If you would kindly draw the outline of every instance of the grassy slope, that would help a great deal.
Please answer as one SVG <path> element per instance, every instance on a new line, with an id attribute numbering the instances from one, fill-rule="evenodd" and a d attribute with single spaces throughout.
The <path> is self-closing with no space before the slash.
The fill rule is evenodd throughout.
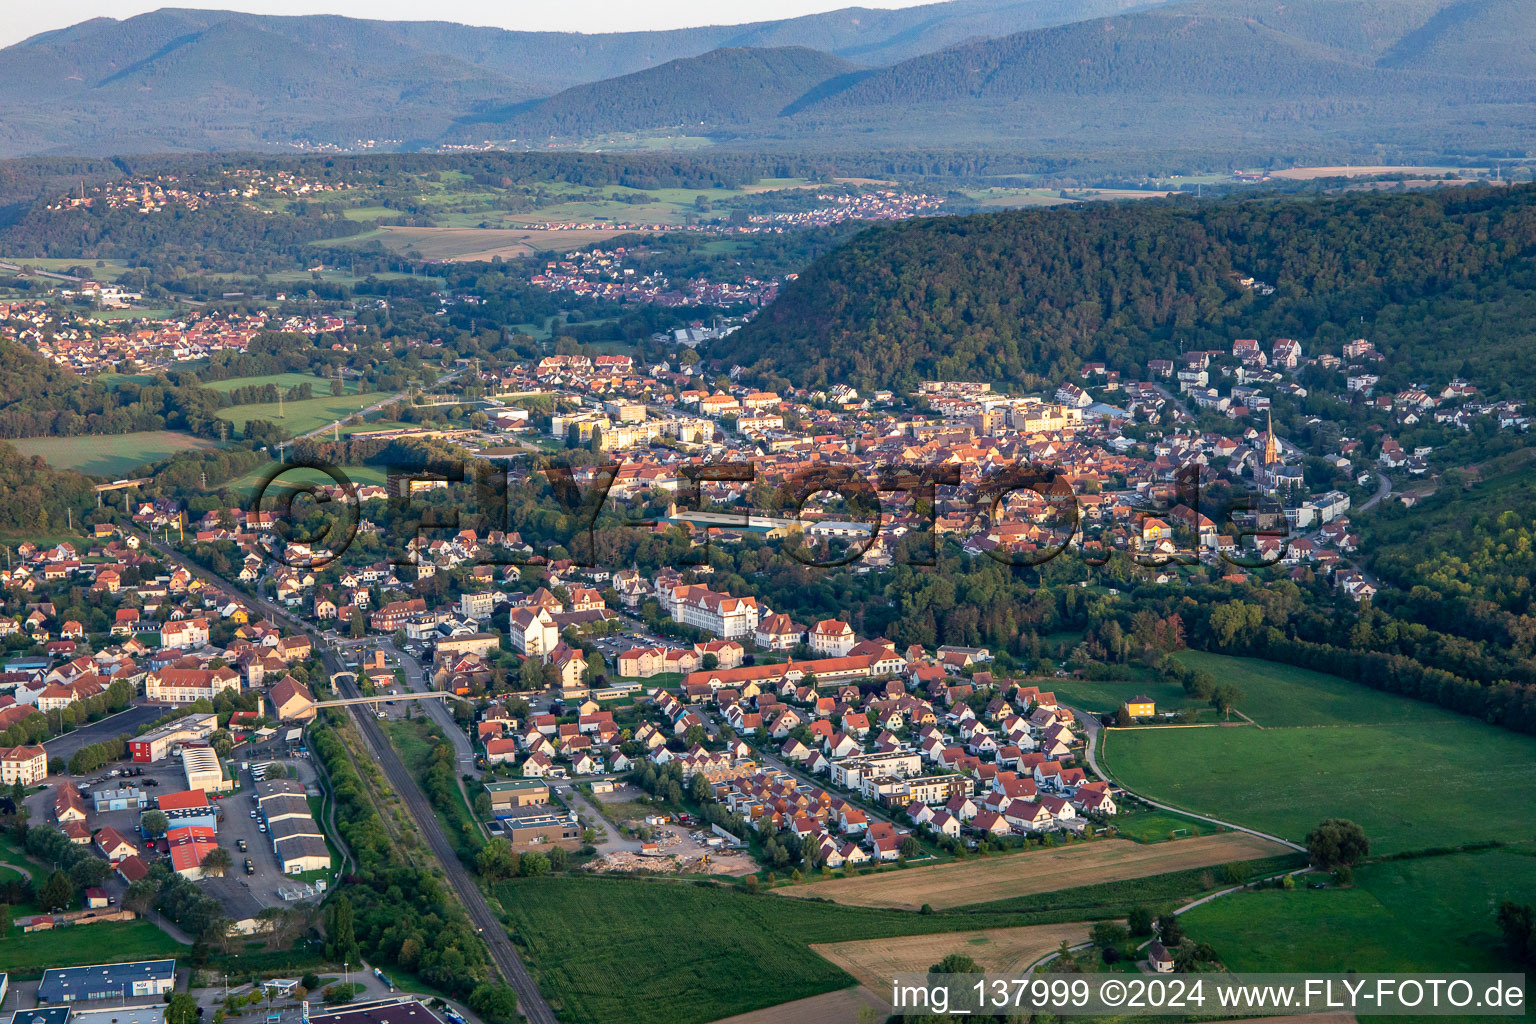
<path id="1" fill-rule="evenodd" d="M 1153 798 L 1301 840 L 1321 818 L 1340 815 L 1362 823 L 1378 854 L 1491 839 L 1536 838 L 1536 741 L 1419 703 L 1359 687 L 1342 680 L 1283 667 L 1206 655 L 1193 660 L 1238 684 L 1250 696 L 1240 705 L 1266 728 L 1249 727 L 1113 732 L 1105 738 L 1104 761 L 1122 784 Z M 1498 815 L 1472 795 L 1498 793 Z"/>
<path id="2" fill-rule="evenodd" d="M 166 458 L 180 451 L 213 447 L 216 442 L 174 431 L 162 430 L 100 436 L 42 437 L 16 439 L 9 442 L 25 455 L 38 455 L 56 469 L 74 469 L 85 473 L 110 477 L 119 477 L 147 463 Z"/>
<path id="3" fill-rule="evenodd" d="M 1536 901 L 1536 861 L 1529 847 L 1369 864 L 1357 869 L 1354 889 L 1248 891 L 1192 909 L 1183 919 L 1190 937 L 1213 944 L 1229 967 L 1241 971 L 1497 971 L 1517 969 L 1505 956 L 1494 917 L 1501 900 Z"/>

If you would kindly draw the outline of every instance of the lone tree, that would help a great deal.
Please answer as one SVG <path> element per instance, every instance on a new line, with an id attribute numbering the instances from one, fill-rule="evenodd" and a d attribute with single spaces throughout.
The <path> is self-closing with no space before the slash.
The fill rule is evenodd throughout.
<path id="1" fill-rule="evenodd" d="M 231 855 L 222 846 L 213 846 L 204 857 L 201 863 L 203 870 L 215 876 L 224 876 L 232 864 Z"/>
<path id="2" fill-rule="evenodd" d="M 1369 854 L 1369 841 L 1360 825 L 1346 819 L 1332 818 L 1325 820 L 1307 836 L 1306 841 L 1311 863 L 1316 868 L 1330 870 L 1343 866 L 1353 866 Z"/>
<path id="3" fill-rule="evenodd" d="M 169 827 L 169 817 L 161 810 L 151 810 L 144 813 L 141 819 L 141 827 L 148 836 L 159 836 L 165 834 Z"/>
<path id="4" fill-rule="evenodd" d="M 980 968 L 972 958 L 960 953 L 952 953 L 947 955 L 940 961 L 930 966 L 928 974 L 961 974 L 980 973 Z"/>
<path id="5" fill-rule="evenodd" d="M 1235 704 L 1243 699 L 1243 693 L 1237 686 L 1230 684 L 1224 684 L 1216 686 L 1211 697 L 1211 705 L 1228 719 Z"/>

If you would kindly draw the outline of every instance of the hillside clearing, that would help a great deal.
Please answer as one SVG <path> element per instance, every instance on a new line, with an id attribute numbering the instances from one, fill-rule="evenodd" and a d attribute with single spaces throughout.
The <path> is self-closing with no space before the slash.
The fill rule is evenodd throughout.
<path id="1" fill-rule="evenodd" d="M 54 469 L 70 469 L 93 475 L 118 478 L 145 464 L 165 459 L 179 452 L 214 447 L 217 442 L 177 431 L 158 430 L 111 435 L 49 436 L 8 440 L 23 454 L 40 456 Z"/>
<path id="2" fill-rule="evenodd" d="M 850 905 L 907 910 L 919 910 L 924 903 L 939 909 L 984 903 L 1018 896 L 1278 855 L 1286 852 L 1283 847 L 1244 833 L 1233 832 L 1151 845 L 1112 840 L 955 863 L 825 881 L 773 890 L 777 894 L 799 898 L 819 897 Z"/>

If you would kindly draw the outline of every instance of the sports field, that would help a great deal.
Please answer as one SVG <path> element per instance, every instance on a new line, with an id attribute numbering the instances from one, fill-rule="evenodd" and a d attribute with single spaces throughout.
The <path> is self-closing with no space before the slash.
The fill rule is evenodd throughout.
<path id="1" fill-rule="evenodd" d="M 1227 833 L 1152 845 L 1110 840 L 918 868 L 823 881 L 773 890 L 777 894 L 801 898 L 818 897 L 845 904 L 908 910 L 919 910 L 924 904 L 943 909 L 1080 886 L 1268 857 L 1286 852 L 1284 848 L 1244 833 Z"/>
<path id="2" fill-rule="evenodd" d="M 38 455 L 56 469 L 71 469 L 98 476 L 120 478 L 142 465 L 167 458 L 179 452 L 216 446 L 216 442 L 179 432 L 162 430 L 122 434 L 24 438 L 8 441 L 25 455 Z"/>
<path id="3" fill-rule="evenodd" d="M 1485 839 L 1528 840 L 1536 836 L 1536 738 L 1515 734 L 1432 706 L 1361 687 L 1344 680 L 1288 668 L 1206 655 L 1191 660 L 1238 684 L 1249 696 L 1238 705 L 1265 727 L 1107 731 L 1099 757 L 1119 784 L 1148 797 L 1301 841 L 1322 818 L 1348 817 L 1364 826 L 1377 854 L 1464 844 Z M 1498 794 L 1493 805 L 1472 795 Z"/>

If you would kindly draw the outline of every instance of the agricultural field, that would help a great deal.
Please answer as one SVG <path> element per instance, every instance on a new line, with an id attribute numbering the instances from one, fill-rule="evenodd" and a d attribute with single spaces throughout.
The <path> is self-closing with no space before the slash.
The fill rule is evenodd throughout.
<path id="1" fill-rule="evenodd" d="M 726 1018 L 715 1024 L 846 1024 L 860 1020 L 860 1013 L 864 1006 L 875 1012 L 877 1021 L 890 1013 L 890 1005 L 866 987 L 854 987 L 810 997 Z"/>
<path id="2" fill-rule="evenodd" d="M 1306 866 L 1306 854 L 1289 853 L 1281 855 L 1208 867 L 1193 868 L 1138 878 L 1088 883 L 1069 888 L 996 900 L 955 908 L 959 911 L 981 914 L 1028 914 L 1038 920 L 1091 920 L 1124 916 L 1133 905 L 1157 908 L 1176 906 L 1231 884 L 1239 877 L 1245 880 L 1260 879 Z"/>
<path id="3" fill-rule="evenodd" d="M 147 308 L 133 307 L 95 310 L 86 313 L 89 318 L 105 322 L 150 321 L 171 319 L 180 316 L 180 310 L 169 307 L 161 307 Z"/>
<path id="4" fill-rule="evenodd" d="M 101 281 L 116 281 L 128 272 L 126 261 L 114 259 L 102 260 L 94 260 L 75 258 L 58 258 L 0 255 L 0 264 L 11 264 L 36 270 L 54 273 L 69 274 L 73 268 L 83 267 L 89 270 L 91 279 Z"/>
<path id="5" fill-rule="evenodd" d="M 1495 918 L 1498 904 L 1507 898 L 1528 904 L 1536 900 L 1536 847 L 1524 846 L 1367 864 L 1356 868 L 1353 888 L 1266 890 L 1237 893 L 1191 910 L 1181 918 L 1190 937 L 1213 945 L 1229 968 L 1240 971 L 1280 972 L 1291 971 L 1504 971 L 1521 969 L 1506 956 Z"/>
<path id="6" fill-rule="evenodd" d="M 54 468 L 77 470 L 84 473 L 112 478 L 121 478 L 144 464 L 164 459 L 182 451 L 215 447 L 217 442 L 181 432 L 163 430 L 121 434 L 23 438 L 8 441 L 25 455 L 39 455 Z"/>
<path id="7" fill-rule="evenodd" d="M 268 491 L 268 502 L 278 491 L 306 483 L 318 485 L 334 485 L 335 481 L 328 475 L 320 471 L 300 467 L 289 470 L 273 481 Z M 382 468 L 373 466 L 343 466 L 338 468 L 355 486 L 372 485 L 384 486 L 386 473 Z M 225 486 L 232 490 L 245 492 L 246 501 L 254 501 L 258 482 L 270 471 L 270 466 L 262 466 L 242 476 L 228 482 Z"/>
<path id="8" fill-rule="evenodd" d="M 908 910 L 919 910 L 924 904 L 944 909 L 1058 890 L 1090 882 L 1108 882 L 1281 854 L 1284 848 L 1245 833 L 1230 832 L 1169 843 L 1150 845 L 1110 840 L 946 864 L 822 881 L 775 890 L 780 895 L 802 898 L 822 898 L 845 904 Z"/>
<path id="9" fill-rule="evenodd" d="M 377 241 L 393 253 L 414 252 L 427 261 L 486 261 L 498 257 L 510 259 L 548 251 L 564 252 L 597 244 L 627 232 L 605 228 L 558 230 L 518 228 L 440 227 L 407 227 L 383 226 L 373 231 L 323 244 L 341 247 L 361 241 Z"/>
<path id="10" fill-rule="evenodd" d="M 810 950 L 810 944 L 975 929 L 976 918 L 958 914 L 915 914 L 750 895 L 733 889 L 674 882 L 596 877 L 548 877 L 505 882 L 495 888 L 514 940 L 530 954 L 542 989 L 551 999 L 561 1019 L 578 1024 L 699 1024 L 852 986 L 856 979 Z M 1003 928 L 1028 921 L 1001 915 L 987 922 Z"/>
<path id="11" fill-rule="evenodd" d="M 923 972 L 949 954 L 960 953 L 972 958 L 982 970 L 991 973 L 1021 973 L 1039 958 L 1056 950 L 1063 941 L 1073 945 L 1088 941 L 1090 925 L 1080 922 L 976 930 L 952 933 L 872 939 L 812 945 L 813 950 L 849 973 L 874 992 L 889 991 L 890 979 L 896 973 Z"/>
<path id="12" fill-rule="evenodd" d="M 1323 818 L 1339 816 L 1360 822 L 1379 854 L 1457 845 L 1487 839 L 1528 840 L 1536 837 L 1536 740 L 1425 704 L 1363 688 L 1339 679 L 1266 664 L 1259 675 L 1249 663 L 1212 663 L 1251 696 L 1239 705 L 1263 727 L 1105 731 L 1099 758 L 1117 782 L 1144 796 L 1300 841 Z M 1471 793 L 1498 793 L 1498 814 L 1478 801 L 1459 798 Z"/>
<path id="13" fill-rule="evenodd" d="M 338 396 L 322 393 L 313 398 L 300 401 L 284 401 L 280 412 L 278 403 L 251 403 L 227 407 L 218 411 L 218 417 L 230 422 L 236 430 L 242 432 L 249 421 L 255 419 L 267 420 L 283 428 L 295 436 L 307 433 L 357 413 L 361 409 L 380 401 L 388 396 L 381 394 L 358 395 L 354 393 Z M 324 382 L 320 382 L 319 393 L 325 390 Z"/>

